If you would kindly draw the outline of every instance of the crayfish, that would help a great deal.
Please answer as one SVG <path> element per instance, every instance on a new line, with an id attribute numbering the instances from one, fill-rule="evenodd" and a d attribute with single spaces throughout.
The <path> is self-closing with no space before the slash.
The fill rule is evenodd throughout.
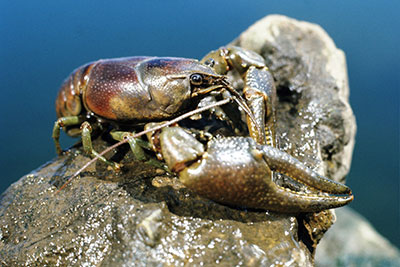
<path id="1" fill-rule="evenodd" d="M 235 206 L 294 213 L 303 212 L 316 212 L 345 205 L 353 200 L 352 192 L 347 186 L 329 179 L 308 168 L 297 159 L 278 149 L 275 130 L 275 113 L 276 91 L 273 77 L 261 56 L 253 52 L 237 47 L 224 47 L 209 53 L 200 61 L 194 59 L 161 57 L 134 57 L 100 60 L 85 65 L 77 69 L 66 79 L 59 92 L 56 102 L 57 119 L 53 131 L 53 137 L 58 154 L 63 153 L 59 142 L 60 128 L 64 129 L 69 136 L 82 136 L 83 150 L 95 159 L 99 159 L 110 165 L 116 170 L 120 168 L 119 164 L 108 160 L 103 156 L 104 152 L 98 153 L 92 148 L 91 135 L 92 130 L 105 129 L 104 125 L 111 125 L 110 136 L 120 143 L 128 143 L 137 159 L 145 159 L 143 148 L 151 147 L 159 159 L 164 160 L 169 170 L 178 174 L 180 179 L 185 186 L 202 196 L 223 204 Z M 234 129 L 232 136 L 212 136 L 205 141 L 198 138 L 189 128 L 178 126 L 178 122 L 206 110 L 212 110 L 216 117 Z M 320 192 L 304 193 L 279 186 L 273 182 L 273 172 L 282 173 Z M 230 83 L 227 75 L 232 72 L 240 76 L 244 84 L 243 90 L 239 92 Z M 132 131 L 120 130 L 129 128 L 145 130 L 136 134 Z M 238 124 L 244 124 L 246 129 L 235 129 Z M 147 133 L 147 142 L 139 137 Z M 247 134 L 235 134 L 235 131 Z"/>

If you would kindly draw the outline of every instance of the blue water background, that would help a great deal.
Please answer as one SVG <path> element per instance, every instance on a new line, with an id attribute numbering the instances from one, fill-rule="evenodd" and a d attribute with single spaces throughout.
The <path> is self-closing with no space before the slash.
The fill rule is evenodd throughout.
<path id="1" fill-rule="evenodd" d="M 4 191 L 10 184 L 55 156 L 51 133 L 55 117 L 54 102 L 60 83 L 74 68 L 95 59 L 137 55 L 174 56 L 200 58 L 210 50 L 230 42 L 255 21 L 269 14 L 281 14 L 319 24 L 330 34 L 337 46 L 346 52 L 351 92 L 350 100 L 357 119 L 358 130 L 352 168 L 347 180 L 355 195 L 355 201 L 350 205 L 368 218 L 380 232 L 400 247 L 399 220 L 399 123 L 400 1 L 374 1 L 370 0 L 336 1 L 307 0 L 299 1 L 246 1 L 242 0 L 198 1 L 180 0 L 172 1 L 67 1 L 63 0 L 53 1 L 46 0 L 34 1 L 1 1 L 0 2 L 0 167 L 1 173 L 0 192 Z M 74 141 L 64 137 L 62 141 L 64 147 Z"/>

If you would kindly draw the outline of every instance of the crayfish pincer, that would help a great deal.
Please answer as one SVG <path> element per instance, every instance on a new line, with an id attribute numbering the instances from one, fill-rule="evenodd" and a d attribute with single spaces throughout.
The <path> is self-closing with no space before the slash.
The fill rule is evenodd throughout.
<path id="1" fill-rule="evenodd" d="M 184 185 L 200 195 L 220 203 L 247 208 L 266 209 L 282 212 L 296 213 L 301 212 L 316 212 L 345 205 L 353 199 L 350 189 L 346 186 L 326 178 L 308 168 L 294 157 L 271 146 L 258 144 L 250 137 L 237 137 L 215 138 L 208 142 L 206 148 L 190 134 L 179 127 L 167 127 L 162 129 L 157 141 L 164 158 L 169 168 L 179 174 L 180 179 Z M 276 185 L 272 180 L 273 170 L 292 177 L 310 187 L 328 193 L 324 196 L 316 193 L 306 193 L 296 192 Z"/>
<path id="2" fill-rule="evenodd" d="M 104 152 L 98 153 L 92 148 L 91 135 L 93 130 L 108 131 L 113 139 L 120 141 L 117 145 L 128 142 L 137 160 L 144 160 L 149 157 L 142 148 L 153 150 L 159 159 L 165 161 L 169 169 L 178 174 L 183 184 L 198 194 L 215 201 L 229 205 L 294 213 L 299 212 L 314 212 L 342 206 L 350 202 L 353 198 L 350 188 L 322 176 L 308 168 L 298 160 L 277 148 L 275 129 L 275 110 L 276 92 L 273 77 L 266 66 L 262 57 L 255 53 L 238 47 L 223 47 L 211 52 L 200 61 L 183 58 L 135 57 L 101 60 L 83 66 L 77 69 L 66 79 L 59 92 L 56 102 L 57 119 L 53 131 L 53 137 L 58 154 L 62 153 L 59 139 L 61 127 L 70 136 L 82 136 L 83 150 L 95 160 L 99 159 L 112 166 L 117 171 L 120 165 L 103 157 Z M 207 131 L 208 127 L 203 130 L 209 138 L 200 142 L 190 130 L 176 125 L 179 121 L 207 110 L 211 111 L 217 119 L 233 127 L 231 137 L 215 136 Z M 292 178 L 313 189 L 311 193 L 303 193 L 280 187 L 273 182 L 273 172 L 279 172 Z M 241 91 L 233 88 L 226 75 L 232 71 L 241 77 L 244 85 Z M 236 129 L 241 124 L 245 125 L 246 132 Z M 147 133 L 147 141 L 139 137 Z"/>

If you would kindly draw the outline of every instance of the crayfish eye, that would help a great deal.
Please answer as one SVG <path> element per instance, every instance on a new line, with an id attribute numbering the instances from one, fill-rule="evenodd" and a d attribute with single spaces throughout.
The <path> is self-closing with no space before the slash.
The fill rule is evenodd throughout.
<path id="1" fill-rule="evenodd" d="M 190 77 L 190 82 L 194 85 L 201 85 L 203 83 L 203 79 L 202 75 L 198 74 L 192 74 Z"/>

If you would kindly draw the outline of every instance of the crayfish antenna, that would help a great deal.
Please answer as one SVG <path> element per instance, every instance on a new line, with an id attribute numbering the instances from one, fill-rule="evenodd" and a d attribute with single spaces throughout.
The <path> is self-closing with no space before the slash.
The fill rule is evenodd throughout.
<path id="1" fill-rule="evenodd" d="M 231 93 L 233 94 L 232 98 L 238 105 L 238 106 L 242 108 L 244 112 L 248 115 L 250 119 L 254 124 L 256 127 L 259 134 L 261 135 L 262 132 L 261 127 L 263 127 L 259 125 L 253 113 L 249 107 L 246 102 L 240 94 L 232 87 L 226 82 L 225 85 L 224 83 L 226 89 Z"/>
<path id="2" fill-rule="evenodd" d="M 140 132 L 133 135 L 131 138 L 136 138 L 146 134 L 150 132 L 156 131 L 176 123 L 184 119 L 205 111 L 209 109 L 229 103 L 232 99 L 224 99 L 222 100 L 203 107 L 187 112 L 179 116 L 172 120 L 166 122 L 157 126 Z M 54 194 L 57 194 L 63 189 L 75 178 L 83 171 L 89 166 L 96 161 L 102 156 L 113 149 L 118 147 L 123 144 L 128 142 L 128 138 L 125 136 L 123 140 L 105 149 L 101 152 L 97 154 L 94 158 L 89 161 L 84 165 L 69 178 Z"/>

